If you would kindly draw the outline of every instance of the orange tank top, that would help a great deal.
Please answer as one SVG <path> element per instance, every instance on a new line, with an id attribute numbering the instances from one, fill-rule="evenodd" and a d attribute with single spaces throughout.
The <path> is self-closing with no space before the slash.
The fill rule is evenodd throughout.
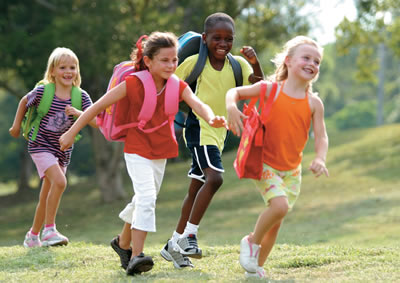
<path id="1" fill-rule="evenodd" d="M 287 171 L 297 168 L 301 162 L 302 158 L 302 152 L 307 142 L 311 121 L 311 111 L 308 99 L 308 94 L 306 93 L 305 98 L 301 99 L 294 98 L 289 96 L 283 92 L 283 85 L 282 83 L 278 96 L 274 102 L 266 122 L 266 134 L 264 142 L 264 146 L 263 161 L 273 168 L 282 171 Z"/>

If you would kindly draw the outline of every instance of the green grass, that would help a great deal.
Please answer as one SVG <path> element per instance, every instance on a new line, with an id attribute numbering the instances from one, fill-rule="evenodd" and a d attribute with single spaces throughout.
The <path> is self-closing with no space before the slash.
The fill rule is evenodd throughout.
<path id="1" fill-rule="evenodd" d="M 200 225 L 199 236 L 199 245 L 203 248 L 204 256 L 202 260 L 193 260 L 195 269 L 176 270 L 158 254 L 161 249 L 174 230 L 189 180 L 185 178 L 189 163 L 172 163 L 168 165 L 157 205 L 157 232 L 149 234 L 144 251 L 155 259 L 155 268 L 142 276 L 127 277 L 119 265 L 119 260 L 109 246 L 110 239 L 121 231 L 122 223 L 117 216 L 128 200 L 107 204 L 102 204 L 92 179 L 70 186 L 64 195 L 57 218 L 57 227 L 70 238 L 71 244 L 66 247 L 52 248 L 24 249 L 21 244 L 26 231 L 31 225 L 36 199 L 27 202 L 2 206 L 0 210 L 0 282 L 128 282 L 135 281 L 168 282 L 205 281 L 218 282 L 245 281 L 243 271 L 238 262 L 239 242 L 243 235 L 252 230 L 258 215 L 264 207 L 263 201 L 250 180 L 238 180 L 232 168 L 234 152 L 223 155 L 225 169 L 224 184 L 216 195 Z M 276 244 L 264 267 L 271 282 L 393 282 L 400 281 L 400 249 L 398 237 L 400 233 L 400 125 L 390 125 L 379 128 L 330 133 L 330 148 L 328 158 L 329 178 L 314 178 L 306 168 L 313 158 L 313 141 L 306 147 L 303 165 L 304 170 L 301 195 L 293 210 L 286 218 Z M 131 195 L 130 181 L 126 179 L 126 189 Z"/>

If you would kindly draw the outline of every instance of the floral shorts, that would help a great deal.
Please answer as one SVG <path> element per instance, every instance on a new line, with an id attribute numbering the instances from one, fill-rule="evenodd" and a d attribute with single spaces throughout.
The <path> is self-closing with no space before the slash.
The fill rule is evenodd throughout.
<path id="1" fill-rule="evenodd" d="M 287 197 L 289 205 L 289 209 L 292 209 L 300 193 L 301 181 L 301 164 L 295 169 L 287 171 L 280 171 L 275 169 L 271 167 L 264 163 L 263 168 L 263 172 L 261 180 L 253 180 L 256 186 L 260 192 L 263 198 L 266 205 L 269 206 L 269 200 L 276 197 L 283 196 Z"/>

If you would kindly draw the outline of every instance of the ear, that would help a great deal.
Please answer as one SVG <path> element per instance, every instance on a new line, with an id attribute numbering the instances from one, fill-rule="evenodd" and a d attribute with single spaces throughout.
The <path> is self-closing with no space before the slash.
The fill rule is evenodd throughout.
<path id="1" fill-rule="evenodd" d="M 203 43 L 206 43 L 206 34 L 204 31 L 202 34 L 202 39 Z"/>
<path id="2" fill-rule="evenodd" d="M 143 59 L 144 63 L 147 67 L 148 69 L 150 64 L 151 66 L 151 60 L 148 56 L 144 56 Z"/>
<path id="3" fill-rule="evenodd" d="M 287 56 L 286 56 L 284 60 L 285 65 L 289 66 L 290 65 L 291 57 Z"/>

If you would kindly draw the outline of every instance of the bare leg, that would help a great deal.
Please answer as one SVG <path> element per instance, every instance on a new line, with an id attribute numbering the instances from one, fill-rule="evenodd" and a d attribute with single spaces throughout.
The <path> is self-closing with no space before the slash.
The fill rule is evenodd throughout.
<path id="1" fill-rule="evenodd" d="M 192 179 L 190 185 L 189 190 L 187 194 L 184 199 L 181 211 L 181 215 L 176 228 L 176 232 L 180 233 L 181 234 L 183 233 L 192 210 L 194 202 L 198 192 L 203 185 L 204 183 L 196 179 Z"/>
<path id="2" fill-rule="evenodd" d="M 199 224 L 207 209 L 214 195 L 220 187 L 222 185 L 223 181 L 222 173 L 214 170 L 210 168 L 204 169 L 204 172 L 206 177 L 206 181 L 200 189 L 197 194 L 194 201 L 191 213 L 189 219 L 188 219 L 190 223 L 197 225 Z"/>
<path id="3" fill-rule="evenodd" d="M 36 207 L 36 209 L 32 226 L 32 231 L 35 233 L 39 233 L 39 232 L 43 226 L 45 220 L 47 199 L 50 188 L 50 181 L 46 178 L 48 177 L 44 177 L 42 181 L 42 183 L 39 197 L 39 201 Z"/>
<path id="4" fill-rule="evenodd" d="M 263 266 L 272 249 L 274 245 L 280 228 L 282 223 L 282 221 L 280 221 L 280 222 L 274 225 L 265 235 L 261 242 L 261 247 L 259 255 L 258 264 L 259 266 Z"/>
<path id="5" fill-rule="evenodd" d="M 46 211 L 45 220 L 45 224 L 54 224 L 60 201 L 63 193 L 66 187 L 67 182 L 63 171 L 59 165 L 54 165 L 47 169 L 45 173 L 47 178 L 50 183 L 50 189 L 47 198 Z"/>
<path id="6" fill-rule="evenodd" d="M 119 247 L 123 249 L 127 250 L 130 248 L 131 242 L 131 224 L 129 223 L 124 223 L 124 225 L 119 237 Z"/>
<path id="7" fill-rule="evenodd" d="M 260 245 L 264 237 L 268 231 L 272 229 L 273 226 L 281 222 L 287 213 L 289 208 L 287 198 L 285 197 L 277 197 L 270 200 L 270 206 L 261 213 L 256 223 L 254 231 L 252 235 L 250 235 L 249 240 L 251 242 Z"/>
<path id="8" fill-rule="evenodd" d="M 132 259 L 134 256 L 138 256 L 141 252 L 143 252 L 144 247 L 144 243 L 147 236 L 147 231 L 144 231 L 136 229 L 132 228 L 134 229 L 131 229 L 132 247 Z"/>

